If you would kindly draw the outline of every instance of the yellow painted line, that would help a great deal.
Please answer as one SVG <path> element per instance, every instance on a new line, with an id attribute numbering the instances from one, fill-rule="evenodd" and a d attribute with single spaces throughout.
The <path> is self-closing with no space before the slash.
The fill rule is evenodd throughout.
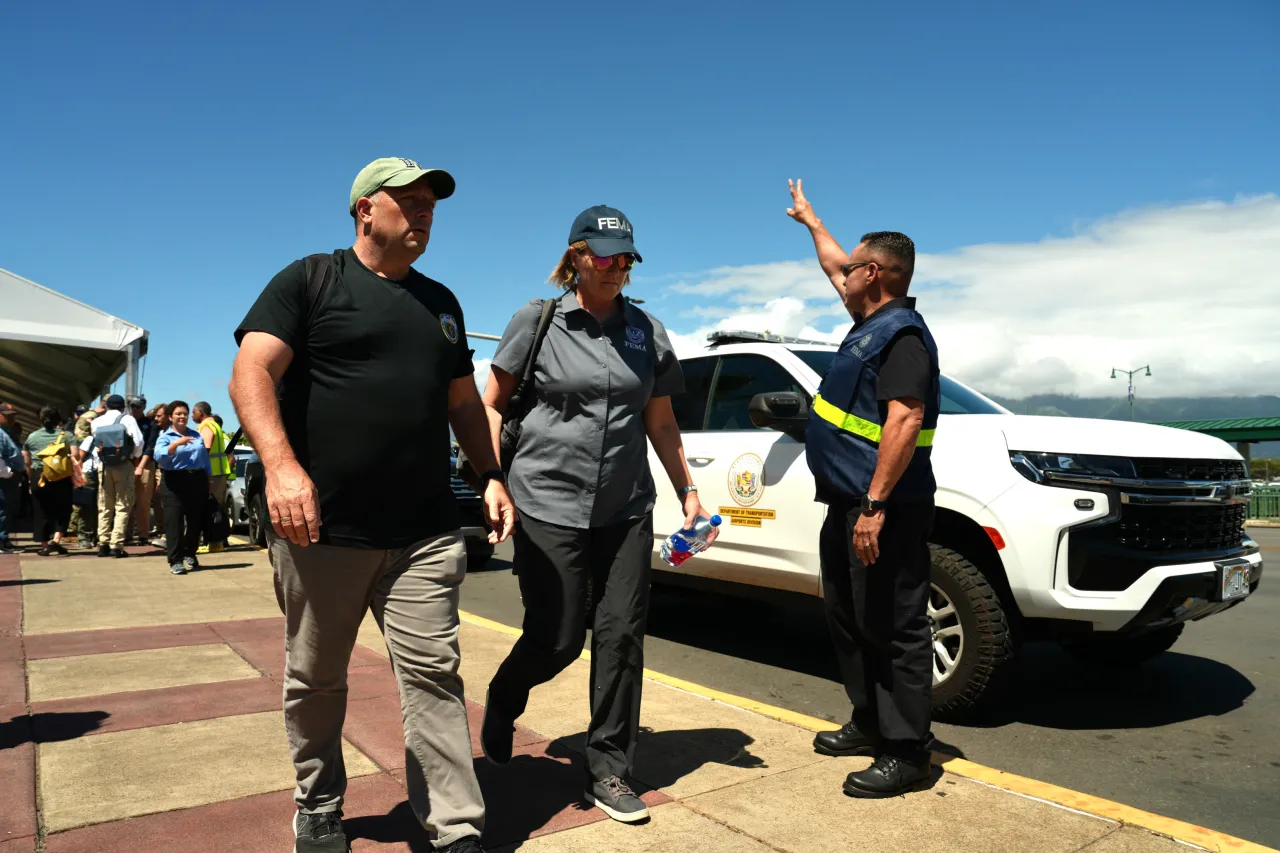
<path id="1" fill-rule="evenodd" d="M 1219 853 L 1280 853 L 1274 849 L 1207 828 L 1166 817 L 1091 795 L 988 767 L 964 759 L 934 752 L 933 760 L 949 772 L 1008 791 L 1132 826 Z M 702 685 L 646 669 L 643 675 L 652 681 L 812 731 L 832 729 L 833 724 L 825 720 L 709 688 Z M 469 623 L 515 637 L 521 636 L 522 630 L 460 610 L 460 618 Z M 589 661 L 589 651 L 584 651 L 580 657 Z"/>

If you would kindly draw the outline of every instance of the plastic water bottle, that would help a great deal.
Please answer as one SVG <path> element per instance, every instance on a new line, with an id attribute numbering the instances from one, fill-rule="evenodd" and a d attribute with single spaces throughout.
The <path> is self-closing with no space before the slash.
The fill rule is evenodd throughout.
<path id="1" fill-rule="evenodd" d="M 720 515 L 714 515 L 709 518 L 700 515 L 692 528 L 680 530 L 670 535 L 664 542 L 661 548 L 662 559 L 669 565 L 676 567 L 708 547 L 711 533 L 723 523 Z"/>

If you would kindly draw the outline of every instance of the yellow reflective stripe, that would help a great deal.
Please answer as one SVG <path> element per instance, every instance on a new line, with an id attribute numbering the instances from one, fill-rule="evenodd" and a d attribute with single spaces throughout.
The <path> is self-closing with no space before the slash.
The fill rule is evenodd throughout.
<path id="1" fill-rule="evenodd" d="M 881 438 L 882 430 L 881 426 L 852 414 L 847 413 L 823 399 L 820 395 L 816 395 L 813 404 L 814 413 L 837 428 L 860 436 L 878 444 Z M 916 441 L 916 447 L 932 447 L 936 429 L 927 429 L 920 432 Z"/>
<path id="2" fill-rule="evenodd" d="M 814 400 L 813 411 L 821 418 L 839 429 L 858 435 L 875 443 L 879 443 L 881 436 L 881 427 L 875 423 L 845 412 L 817 395 Z"/>

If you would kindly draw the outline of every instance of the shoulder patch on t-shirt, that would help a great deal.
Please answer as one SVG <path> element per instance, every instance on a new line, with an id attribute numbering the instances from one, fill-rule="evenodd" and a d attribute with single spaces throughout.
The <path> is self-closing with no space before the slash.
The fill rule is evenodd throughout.
<path id="1" fill-rule="evenodd" d="M 453 315 L 448 313 L 440 315 L 441 328 L 449 342 L 455 344 L 458 342 L 459 334 L 458 325 L 456 320 Z"/>

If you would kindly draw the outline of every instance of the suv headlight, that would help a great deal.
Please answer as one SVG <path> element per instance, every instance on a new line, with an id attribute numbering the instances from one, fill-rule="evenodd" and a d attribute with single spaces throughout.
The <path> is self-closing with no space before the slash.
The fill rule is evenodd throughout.
<path id="1" fill-rule="evenodd" d="M 1057 474 L 1131 479 L 1136 478 L 1136 468 L 1130 458 L 1092 455 L 1019 451 L 1010 451 L 1010 460 L 1015 470 L 1031 482 L 1043 484 L 1048 474 Z"/>

